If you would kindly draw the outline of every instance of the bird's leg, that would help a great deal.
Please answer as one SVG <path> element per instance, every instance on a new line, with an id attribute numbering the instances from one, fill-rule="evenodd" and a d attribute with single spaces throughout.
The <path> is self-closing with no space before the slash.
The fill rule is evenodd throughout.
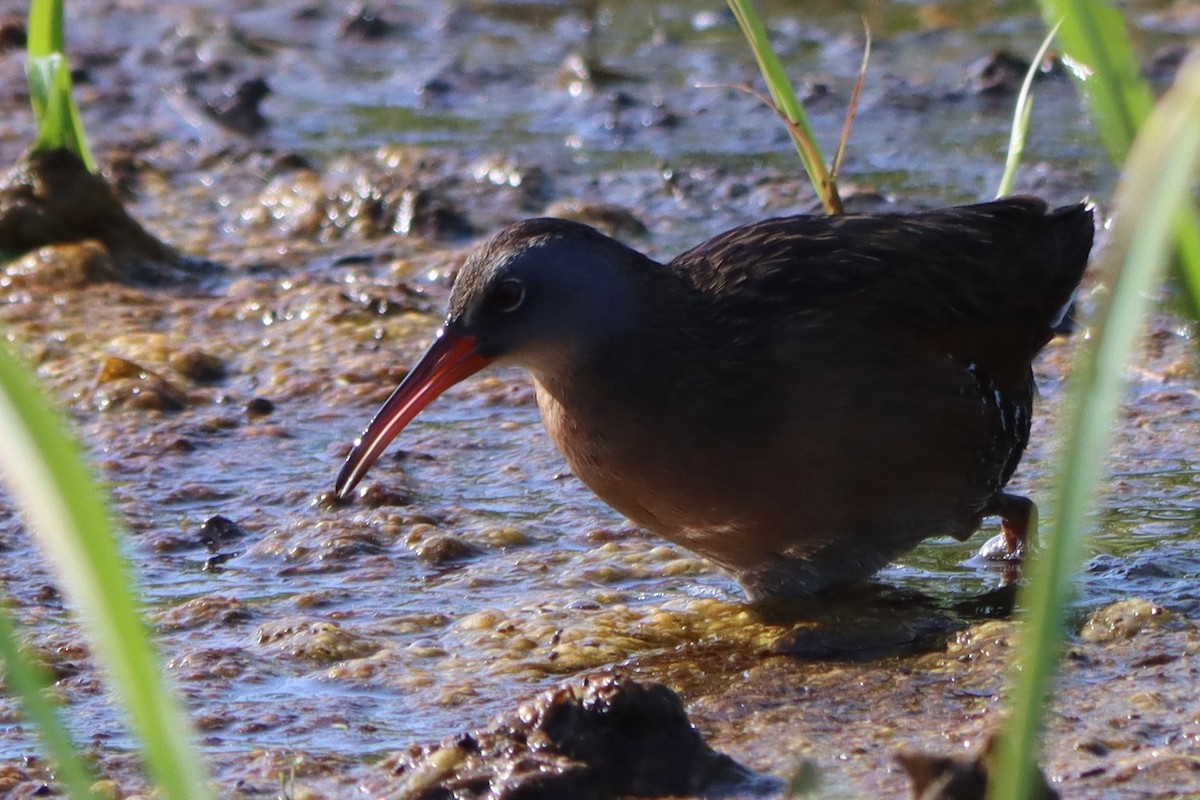
<path id="1" fill-rule="evenodd" d="M 1020 560 L 1024 556 L 1031 533 L 1036 533 L 1037 519 L 1037 507 L 1029 498 L 1013 494 L 1003 493 L 999 498 L 997 511 L 1001 518 L 1002 533 L 1011 559 Z"/>
<path id="2" fill-rule="evenodd" d="M 989 512 L 1000 516 L 1002 533 L 984 544 L 979 553 L 984 559 L 1020 562 L 1024 556 L 1031 533 L 1036 531 L 1037 519 L 1036 505 L 1026 497 L 1008 493 L 1001 493 L 990 506 Z"/>

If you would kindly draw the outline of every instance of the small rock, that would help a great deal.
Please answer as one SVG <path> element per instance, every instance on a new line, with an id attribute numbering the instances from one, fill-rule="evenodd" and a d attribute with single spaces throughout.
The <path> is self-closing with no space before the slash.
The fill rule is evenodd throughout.
<path id="1" fill-rule="evenodd" d="M 119 800 L 125 796 L 117 782 L 110 779 L 101 779 L 96 781 L 90 786 L 90 790 L 98 800 Z"/>
<path id="2" fill-rule="evenodd" d="M 1030 66 L 1028 61 L 1006 50 L 998 50 L 970 66 L 970 79 L 973 90 L 980 94 L 1014 94 L 1020 90 Z"/>
<path id="3" fill-rule="evenodd" d="M 237 625 L 250 619 L 250 613 L 236 598 L 223 596 L 202 596 L 165 610 L 155 616 L 160 629 L 177 630 L 204 627 Z"/>
<path id="4" fill-rule="evenodd" d="M 294 619 L 284 619 L 262 624 L 255 632 L 253 639 L 260 645 L 269 645 L 295 658 L 319 662 L 329 662 L 368 657 L 380 650 L 380 643 L 347 630 L 335 623 L 322 620 Z"/>
<path id="5" fill-rule="evenodd" d="M 412 548 L 420 560 L 432 565 L 441 565 L 465 559 L 477 554 L 478 550 L 462 538 L 452 534 L 436 533 L 421 540 Z"/>
<path id="6" fill-rule="evenodd" d="M 193 101 L 198 102 L 206 115 L 229 131 L 251 138 L 263 131 L 269 126 L 269 122 L 261 110 L 261 103 L 271 92 L 270 86 L 261 75 L 238 80 L 223 87 L 219 97 L 209 100 L 201 98 L 195 93 L 195 87 L 190 87 Z"/>
<path id="7" fill-rule="evenodd" d="M 254 419 L 262 418 L 269 415 L 275 411 L 275 404 L 266 398 L 256 397 L 247 402 L 246 407 L 246 413 L 249 418 Z"/>
<path id="8" fill-rule="evenodd" d="M 212 552 L 216 552 L 223 546 L 236 541 L 246 536 L 247 532 L 239 525 L 226 517 L 219 515 L 215 515 L 204 522 L 198 532 L 199 542 Z"/>
<path id="9" fill-rule="evenodd" d="M 115 280 L 117 272 L 109 251 L 98 241 L 90 239 L 84 241 L 44 246 L 8 263 L 4 267 L 3 286 L 12 288 L 33 287 L 48 289 L 80 288 L 94 283 Z"/>
<path id="10" fill-rule="evenodd" d="M 976 62 L 969 69 L 969 79 L 971 91 L 981 95 L 1004 96 L 1016 95 L 1020 90 L 1031 67 L 1030 61 L 1007 50 L 999 50 Z M 1063 73 L 1062 65 L 1057 55 L 1049 54 L 1037 67 L 1034 76 L 1035 80 Z"/>
<path id="11" fill-rule="evenodd" d="M 104 362 L 97 377 L 97 388 L 92 399 L 98 409 L 105 410 L 124 407 L 156 411 L 178 411 L 187 407 L 188 397 L 183 391 L 156 373 L 128 360 L 117 357 L 109 357 Z"/>
<path id="12" fill-rule="evenodd" d="M 413 494 L 402 489 L 386 487 L 378 484 L 373 484 L 358 490 L 357 495 L 357 502 L 364 507 L 369 508 L 396 507 L 404 507 L 412 505 L 414 500 Z"/>
<path id="13" fill-rule="evenodd" d="M 1142 598 L 1132 598 L 1114 603 L 1097 610 L 1088 617 L 1083 626 L 1080 635 L 1084 640 L 1099 644 L 1131 639 L 1146 630 L 1160 626 L 1170 618 L 1170 614 L 1162 607 Z"/>
<path id="14" fill-rule="evenodd" d="M 423 189 L 406 189 L 400 193 L 391 225 L 392 232 L 405 236 L 417 236 L 431 240 L 462 238 L 472 235 L 474 230 L 467 218 L 446 198 L 438 193 Z"/>
<path id="15" fill-rule="evenodd" d="M 223 360 L 216 356 L 198 349 L 190 349 L 171 353 L 168 359 L 168 363 L 174 370 L 195 383 L 211 383 L 219 381 L 225 378 L 227 374 L 226 366 Z"/>

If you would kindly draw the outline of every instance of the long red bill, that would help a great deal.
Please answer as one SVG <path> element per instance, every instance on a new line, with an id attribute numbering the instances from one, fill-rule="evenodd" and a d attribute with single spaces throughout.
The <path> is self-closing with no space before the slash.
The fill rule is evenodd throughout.
<path id="1" fill-rule="evenodd" d="M 387 400 L 355 443 L 336 481 L 335 496 L 342 500 L 353 490 L 389 444 L 420 411 L 445 390 L 486 366 L 492 360 L 475 352 L 476 342 L 474 338 L 455 334 L 442 329 L 434 343 Z"/>

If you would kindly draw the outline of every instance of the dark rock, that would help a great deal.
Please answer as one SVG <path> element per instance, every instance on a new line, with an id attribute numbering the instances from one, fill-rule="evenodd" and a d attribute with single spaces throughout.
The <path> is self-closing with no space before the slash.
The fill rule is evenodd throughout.
<path id="1" fill-rule="evenodd" d="M 365 4 L 353 6 L 340 26 L 339 34 L 342 39 L 357 39 L 367 41 L 371 41 L 385 38 L 397 30 L 397 26 L 379 13 L 377 9 Z"/>
<path id="2" fill-rule="evenodd" d="M 897 761 L 912 780 L 913 800 L 984 800 L 988 793 L 989 772 L 993 765 L 997 739 L 993 735 L 985 744 L 979 754 L 973 757 L 934 756 L 921 753 L 901 753 L 896 756 Z M 1040 772 L 1035 777 L 1031 796 L 1037 800 L 1057 800 L 1059 794 L 1050 787 Z"/>
<path id="3" fill-rule="evenodd" d="M 246 531 L 235 522 L 221 515 L 215 515 L 204 522 L 198 533 L 199 542 L 212 552 L 217 552 L 222 546 L 240 539 L 247 535 Z"/>
<path id="4" fill-rule="evenodd" d="M 1143 72 L 1147 80 L 1160 87 L 1167 87 L 1173 83 L 1180 67 L 1190 54 L 1191 50 L 1187 44 L 1179 43 L 1170 43 L 1160 47 L 1152 54 L 1145 64 Z"/>
<path id="5" fill-rule="evenodd" d="M 569 798 L 588 800 L 634 796 L 672 796 L 755 792 L 753 782 L 765 780 L 708 747 L 688 719 L 679 696 L 662 684 L 644 684 L 612 674 L 601 674 L 551 690 L 496 720 L 489 728 L 455 737 L 433 746 L 416 746 L 385 761 L 384 766 L 407 779 L 411 798 L 494 798 L 498 800 Z"/>
<path id="6" fill-rule="evenodd" d="M 216 356 L 198 349 L 189 349 L 172 353 L 168 360 L 171 367 L 185 377 L 196 383 L 212 383 L 217 382 L 225 378 L 227 374 L 227 369 L 223 360 Z"/>
<path id="7" fill-rule="evenodd" d="M 0 19 L 0 53 L 12 50 L 20 50 L 26 46 L 27 38 L 27 32 L 23 22 L 19 17 L 13 16 Z"/>
<path id="8" fill-rule="evenodd" d="M 30 152 L 0 177 L 0 252 L 19 254 L 50 245 L 96 240 L 107 250 L 115 267 L 113 276 L 105 274 L 96 278 L 157 285 L 186 282 L 214 272 L 214 265 L 189 260 L 150 234 L 126 212 L 112 189 L 102 176 L 89 172 L 77 155 L 67 150 Z"/>
<path id="9" fill-rule="evenodd" d="M 262 76 L 255 76 L 250 78 L 242 79 L 223 88 L 221 97 L 216 100 L 204 103 L 205 112 L 214 120 L 230 131 L 251 137 L 266 129 L 270 123 L 261 111 L 261 102 L 272 92 L 267 82 Z"/>
<path id="10" fill-rule="evenodd" d="M 246 412 L 248 417 L 252 419 L 262 418 L 271 414 L 275 411 L 275 404 L 268 399 L 260 397 L 255 397 L 246 403 Z"/>
<path id="11" fill-rule="evenodd" d="M 1031 66 L 1029 61 L 1007 50 L 998 50 L 972 64 L 969 70 L 970 87 L 975 94 L 1009 97 L 1018 93 Z M 1061 68 L 1056 57 L 1050 55 L 1038 66 L 1034 79 L 1060 72 Z"/>
<path id="12" fill-rule="evenodd" d="M 474 230 L 467 218 L 447 198 L 433 191 L 412 189 L 401 192 L 391 227 L 393 231 L 405 236 L 414 235 L 431 240 L 464 238 L 473 234 Z"/>

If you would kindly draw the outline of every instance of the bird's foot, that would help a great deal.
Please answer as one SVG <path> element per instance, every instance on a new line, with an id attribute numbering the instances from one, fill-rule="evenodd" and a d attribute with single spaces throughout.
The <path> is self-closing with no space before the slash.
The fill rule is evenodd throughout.
<path id="1" fill-rule="evenodd" d="M 990 510 L 1001 517 L 1001 533 L 988 540 L 980 549 L 978 553 L 979 557 L 989 561 L 1020 562 L 1023 558 L 1031 538 L 1037 527 L 1037 506 L 1029 499 L 1018 495 L 1004 493 L 999 496 Z"/>
<path id="2" fill-rule="evenodd" d="M 1023 559 L 1024 553 L 1023 544 L 1018 544 L 1017 549 L 1013 551 L 1006 531 L 989 538 L 978 550 L 977 556 L 985 561 L 1018 563 Z"/>

